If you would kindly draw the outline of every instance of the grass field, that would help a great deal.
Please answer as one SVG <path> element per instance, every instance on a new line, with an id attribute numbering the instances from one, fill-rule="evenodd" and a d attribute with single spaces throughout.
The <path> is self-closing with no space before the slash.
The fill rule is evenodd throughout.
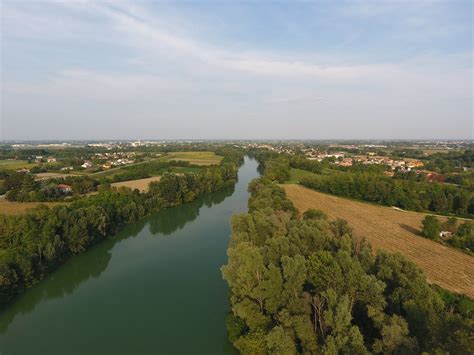
<path id="1" fill-rule="evenodd" d="M 291 168 L 290 171 L 290 179 L 284 183 L 286 183 L 295 184 L 300 182 L 303 178 L 310 177 L 320 177 L 321 175 L 325 175 L 340 174 L 341 172 L 337 170 L 325 167 L 320 174 L 313 173 L 309 171 L 295 168 Z"/>
<path id="2" fill-rule="evenodd" d="M 31 169 L 39 164 L 33 163 L 28 163 L 28 161 L 24 160 L 19 160 L 8 159 L 4 160 L 0 160 L 0 169 L 15 170 L 25 168 Z"/>
<path id="3" fill-rule="evenodd" d="M 159 175 L 154 177 L 146 178 L 142 179 L 125 181 L 121 182 L 112 183 L 111 186 L 116 187 L 127 187 L 133 189 L 137 189 L 141 191 L 147 191 L 149 187 L 149 183 L 152 182 L 161 180 L 160 179 Z"/>
<path id="4" fill-rule="evenodd" d="M 56 178 L 63 178 L 73 176 L 81 176 L 81 174 L 72 173 L 68 174 L 63 173 L 47 172 L 45 173 L 39 173 L 35 174 L 35 179 L 38 180 L 46 180 Z"/>
<path id="5" fill-rule="evenodd" d="M 38 205 L 43 204 L 47 205 L 51 207 L 58 205 L 66 203 L 64 202 L 11 202 L 0 197 L 0 214 L 9 215 L 17 215 L 25 213 L 28 210 L 38 206 Z"/>
<path id="6" fill-rule="evenodd" d="M 317 174 L 304 170 L 300 169 L 292 168 L 290 170 L 290 178 L 288 182 L 289 183 L 298 183 L 302 179 L 306 177 L 312 177 L 317 176 Z"/>
<path id="7" fill-rule="evenodd" d="M 180 174 L 191 173 L 196 173 L 202 170 L 204 168 L 192 167 L 172 167 L 170 170 L 174 173 Z"/>
<path id="8" fill-rule="evenodd" d="M 299 185 L 289 184 L 283 186 L 288 196 L 301 213 L 310 208 L 320 209 L 332 219 L 339 217 L 348 221 L 353 229 L 355 237 L 365 237 L 372 245 L 375 250 L 383 249 L 392 252 L 400 252 L 423 269 L 429 281 L 454 292 L 463 293 L 474 299 L 474 258 L 462 252 L 419 236 L 421 227 L 421 222 L 426 214 L 400 211 L 389 207 L 378 206 L 342 198 L 317 192 Z"/>
<path id="9" fill-rule="evenodd" d="M 109 177 L 113 177 L 117 175 L 119 175 L 127 171 L 127 170 L 124 169 L 120 167 L 119 168 L 115 168 L 98 172 L 90 174 L 91 177 L 96 178 Z"/>
<path id="10" fill-rule="evenodd" d="M 173 152 L 161 158 L 161 160 L 168 161 L 172 160 L 183 161 L 187 161 L 191 164 L 200 165 L 212 165 L 219 164 L 223 158 L 222 156 L 217 156 L 214 152 L 204 151 L 192 151 L 190 152 Z"/>

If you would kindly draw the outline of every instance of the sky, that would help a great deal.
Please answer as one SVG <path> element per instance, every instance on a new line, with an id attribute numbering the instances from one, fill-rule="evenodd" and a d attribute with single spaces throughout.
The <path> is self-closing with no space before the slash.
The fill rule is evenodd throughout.
<path id="1" fill-rule="evenodd" d="M 134 139 L 473 139 L 473 2 L 469 0 L 431 1 L 253 1 L 249 0 L 105 1 L 46 1 L 0 0 L 1 37 L 0 140 Z"/>

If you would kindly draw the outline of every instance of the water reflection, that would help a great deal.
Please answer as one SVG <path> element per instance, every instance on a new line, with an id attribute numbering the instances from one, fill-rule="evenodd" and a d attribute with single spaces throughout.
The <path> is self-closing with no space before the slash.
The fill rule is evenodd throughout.
<path id="1" fill-rule="evenodd" d="M 199 215 L 199 211 L 203 206 L 211 207 L 222 202 L 233 194 L 235 187 L 230 187 L 220 191 L 202 196 L 190 203 L 158 212 L 138 222 L 128 226 L 117 235 L 95 246 L 85 253 L 74 257 L 35 287 L 21 295 L 15 300 L 1 313 L 0 322 L 0 334 L 4 334 L 16 316 L 30 313 L 41 302 L 56 298 L 61 298 L 72 293 L 84 282 L 90 279 L 99 277 L 107 267 L 112 257 L 112 250 L 116 244 L 123 240 L 135 237 L 149 224 L 151 234 L 169 235 L 183 228 L 186 224 L 195 220 Z"/>
<path id="2" fill-rule="evenodd" d="M 216 204 L 220 204 L 228 197 L 234 193 L 235 187 L 233 186 L 221 191 L 205 195 L 200 197 L 194 201 L 175 208 L 171 208 L 160 212 L 156 217 L 154 216 L 149 217 L 146 221 L 150 223 L 150 230 L 152 234 L 158 234 L 169 235 L 183 228 L 188 223 L 195 220 L 199 215 L 200 208 L 204 205 L 209 208 Z"/>

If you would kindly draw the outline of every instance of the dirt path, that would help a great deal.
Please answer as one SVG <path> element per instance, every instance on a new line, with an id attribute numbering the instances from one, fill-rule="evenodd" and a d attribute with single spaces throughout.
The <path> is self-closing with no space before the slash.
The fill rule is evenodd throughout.
<path id="1" fill-rule="evenodd" d="M 320 209 L 332 219 L 339 217 L 349 222 L 354 231 L 354 235 L 358 237 L 365 236 L 375 249 L 382 249 L 392 252 L 399 252 L 403 254 L 425 271 L 428 281 L 455 292 L 462 293 L 474 299 L 474 258 L 462 252 L 419 236 L 421 223 L 425 215 L 420 213 L 408 213 L 388 207 L 376 206 L 321 193 L 311 190 L 299 185 L 288 184 L 283 186 L 288 196 L 301 213 L 310 208 Z"/>

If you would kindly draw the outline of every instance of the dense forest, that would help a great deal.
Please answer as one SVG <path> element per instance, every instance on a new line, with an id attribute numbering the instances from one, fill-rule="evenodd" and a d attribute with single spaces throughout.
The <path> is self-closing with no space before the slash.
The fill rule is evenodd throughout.
<path id="1" fill-rule="evenodd" d="M 279 178 L 285 179 L 283 158 L 264 160 L 264 175 L 250 184 L 249 214 L 233 216 L 231 241 L 228 250 L 228 263 L 221 269 L 230 289 L 231 312 L 227 322 L 229 339 L 240 352 L 246 354 L 363 354 L 374 353 L 397 354 L 418 354 L 424 352 L 440 354 L 471 354 L 474 350 L 474 305 L 472 300 L 429 285 L 421 271 L 401 255 L 382 252 L 375 254 L 366 242 L 352 237 L 350 227 L 345 220 L 329 221 L 321 211 L 309 210 L 301 217 L 287 198 L 283 189 L 273 182 Z"/>
<path id="2" fill-rule="evenodd" d="M 83 252 L 96 243 L 115 234 L 124 226 L 137 220 L 154 211 L 192 201 L 200 195 L 219 190 L 235 184 L 237 177 L 237 168 L 243 161 L 243 150 L 223 149 L 220 153 L 225 155 L 221 165 L 203 169 L 197 172 L 179 175 L 168 173 L 163 175 L 160 181 L 152 183 L 148 192 L 144 193 L 126 188 L 114 189 L 103 189 L 96 195 L 81 198 L 67 205 L 62 205 L 51 208 L 40 206 L 24 215 L 14 216 L 0 215 L 0 306 L 4 305 L 23 290 L 36 283 L 66 260 L 72 255 Z"/>

